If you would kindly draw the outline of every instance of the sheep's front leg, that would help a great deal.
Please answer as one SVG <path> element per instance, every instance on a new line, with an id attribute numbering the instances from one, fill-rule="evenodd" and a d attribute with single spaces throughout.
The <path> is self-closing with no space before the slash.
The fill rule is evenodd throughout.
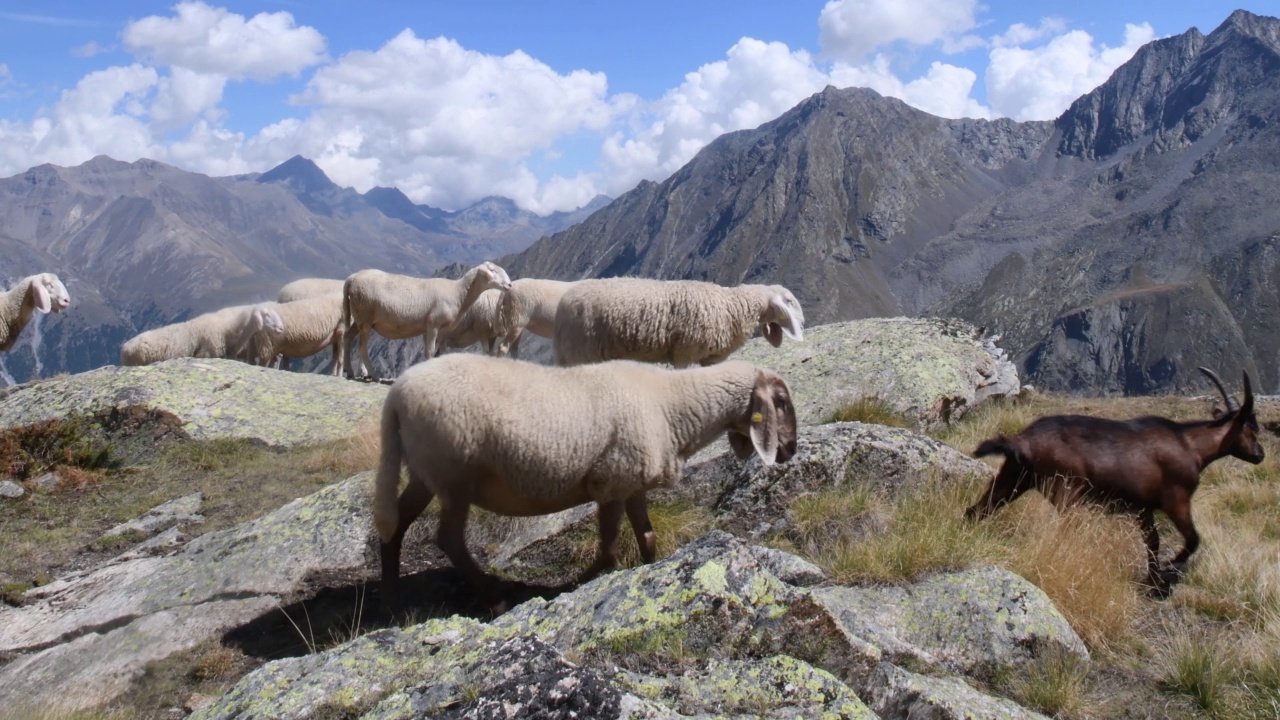
<path id="1" fill-rule="evenodd" d="M 423 334 L 424 352 L 424 361 L 432 358 L 436 356 L 437 348 L 437 341 L 438 329 L 434 326 L 430 326 Z"/>
<path id="2" fill-rule="evenodd" d="M 625 501 L 625 508 L 628 519 L 632 527 L 643 562 L 647 564 L 655 562 L 656 556 L 656 536 L 647 512 L 647 499 L 644 492 L 640 492 Z"/>
<path id="3" fill-rule="evenodd" d="M 604 572 L 612 570 L 617 567 L 617 545 L 624 505 L 622 501 L 598 502 L 599 550 L 594 564 L 581 574 L 577 580 L 579 584 L 587 582 Z"/>

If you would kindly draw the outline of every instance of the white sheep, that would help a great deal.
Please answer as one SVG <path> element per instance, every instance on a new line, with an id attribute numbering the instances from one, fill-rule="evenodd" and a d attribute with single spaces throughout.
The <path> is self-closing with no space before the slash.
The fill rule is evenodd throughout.
<path id="1" fill-rule="evenodd" d="M 424 360 L 435 356 L 438 333 L 450 331 L 458 319 L 485 290 L 496 288 L 504 290 L 510 287 L 511 282 L 505 270 L 493 263 L 486 261 L 474 267 L 457 280 L 412 277 L 371 269 L 358 271 L 347 278 L 344 287 L 343 323 L 347 342 L 359 341 L 359 360 L 365 374 L 372 380 L 379 379 L 368 355 L 369 334 L 372 329 L 390 340 L 403 340 L 421 334 L 424 345 Z M 353 362 L 345 362 L 347 377 L 354 375 Z"/>
<path id="2" fill-rule="evenodd" d="M 518 354 L 520 340 L 525 330 L 546 338 L 552 337 L 555 316 L 558 303 L 563 296 L 576 282 L 531 278 L 515 279 L 504 296 L 499 312 L 498 324 L 505 329 L 504 337 L 497 352 L 515 358 Z"/>
<path id="3" fill-rule="evenodd" d="M 66 288 L 55 273 L 41 273 L 26 277 L 18 281 L 6 292 L 0 292 L 0 352 L 8 351 L 16 342 L 20 334 L 32 317 L 33 312 L 44 314 L 51 312 L 59 313 L 68 308 L 71 300 Z"/>
<path id="4" fill-rule="evenodd" d="M 344 284 L 344 279 L 308 278 L 304 278 L 288 283 L 281 289 L 277 298 L 277 302 L 282 303 L 330 294 L 342 296 Z"/>
<path id="5" fill-rule="evenodd" d="M 146 365 L 178 357 L 223 358 L 243 357 L 246 348 L 256 333 L 266 330 L 275 333 L 284 333 L 284 322 L 277 312 L 265 304 L 233 306 L 203 314 L 185 321 L 146 331 L 125 342 L 121 348 L 121 366 Z"/>
<path id="6" fill-rule="evenodd" d="M 580 281 L 563 295 L 556 311 L 553 336 L 557 365 L 573 365 L 615 359 L 670 363 L 679 369 L 695 363 L 706 365 L 721 362 L 746 342 L 758 326 L 768 341 L 777 348 L 785 335 L 795 340 L 802 340 L 804 319 L 802 307 L 788 289 L 779 285 L 743 285 L 728 287 L 706 282 L 621 277 Z"/>
<path id="7" fill-rule="evenodd" d="M 491 289 L 483 292 L 477 299 L 458 319 L 450 331 L 441 336 L 439 343 L 441 350 L 448 348 L 466 348 L 476 343 L 484 343 L 487 354 L 492 355 L 501 354 L 498 340 L 506 334 L 505 328 L 499 326 L 499 312 L 503 297 L 508 292 L 500 289 Z"/>
<path id="8" fill-rule="evenodd" d="M 374 523 L 381 541 L 382 596 L 394 611 L 402 541 L 407 528 L 435 497 L 442 507 L 436 543 L 478 591 L 492 601 L 499 586 L 475 564 L 465 545 L 465 526 L 471 504 L 505 516 L 531 516 L 553 513 L 592 501 L 598 503 L 599 556 L 579 578 L 580 583 L 616 566 L 616 543 L 623 512 L 627 513 L 645 562 L 654 561 L 657 542 L 647 515 L 645 491 L 678 481 L 685 460 L 727 432 L 730 446 L 740 459 L 757 452 L 766 465 L 789 460 L 796 451 L 796 418 L 789 388 L 778 374 L 739 360 L 708 367 L 678 370 L 630 361 L 616 361 L 566 368 L 473 354 L 453 354 L 409 368 L 391 385 L 381 417 L 381 454 L 373 498 Z M 397 499 L 402 463 L 408 466 L 409 485 Z"/>
<path id="9" fill-rule="evenodd" d="M 277 313 L 283 324 L 283 330 L 267 327 L 255 334 L 246 350 L 251 360 L 263 365 L 270 365 L 279 355 L 282 369 L 288 369 L 291 359 L 309 357 L 329 347 L 333 353 L 327 371 L 336 376 L 341 374 L 344 361 L 343 350 L 342 294 L 327 294 L 286 302 L 262 305 Z"/>

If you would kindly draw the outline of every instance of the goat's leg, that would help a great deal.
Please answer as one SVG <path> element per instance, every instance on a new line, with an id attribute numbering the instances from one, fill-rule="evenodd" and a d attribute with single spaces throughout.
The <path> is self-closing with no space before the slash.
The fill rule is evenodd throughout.
<path id="1" fill-rule="evenodd" d="M 382 580 L 380 588 L 383 608 L 389 615 L 395 613 L 399 608 L 398 585 L 401 553 L 403 540 L 408 528 L 431 502 L 433 494 L 423 482 L 411 477 L 409 484 L 399 498 L 397 503 L 399 512 L 396 531 L 390 540 L 381 544 L 381 562 Z"/>
<path id="2" fill-rule="evenodd" d="M 577 578 L 577 584 L 585 583 L 603 573 L 614 569 L 617 565 L 617 546 L 624 506 L 623 501 L 598 502 L 599 546 L 597 558 L 590 567 Z"/>
<path id="3" fill-rule="evenodd" d="M 978 501 L 964 512 L 966 519 L 983 519 L 999 508 L 1015 500 L 1027 491 L 1033 485 L 1027 482 L 1021 465 L 1007 460 Z"/>
<path id="4" fill-rule="evenodd" d="M 625 501 L 625 508 L 628 519 L 634 533 L 642 560 L 647 564 L 653 563 L 656 558 L 656 536 L 647 512 L 647 499 L 644 492 L 640 492 Z"/>
<path id="5" fill-rule="evenodd" d="M 1154 517 L 1154 510 L 1146 509 L 1140 512 L 1137 517 L 1138 523 L 1143 535 L 1147 550 L 1147 583 L 1156 594 L 1162 596 L 1168 591 L 1167 585 L 1160 576 L 1159 567 L 1159 536 Z"/>
<path id="6" fill-rule="evenodd" d="M 1199 536 L 1192 519 L 1191 508 L 1191 497 L 1184 491 L 1175 489 L 1165 501 L 1163 509 L 1184 539 L 1184 547 L 1174 558 L 1172 562 L 1173 569 L 1180 575 L 1191 555 L 1197 550 L 1199 543 Z"/>

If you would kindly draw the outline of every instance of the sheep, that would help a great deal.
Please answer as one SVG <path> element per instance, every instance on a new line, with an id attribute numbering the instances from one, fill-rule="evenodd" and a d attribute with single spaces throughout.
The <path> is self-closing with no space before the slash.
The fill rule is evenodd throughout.
<path id="1" fill-rule="evenodd" d="M 500 289 L 491 289 L 483 292 L 469 308 L 460 315 L 452 330 L 445 334 L 439 343 L 438 355 L 446 348 L 465 348 L 477 343 L 485 343 L 487 355 L 500 355 L 499 339 L 505 335 L 505 330 L 499 326 L 499 310 L 506 292 Z"/>
<path id="2" fill-rule="evenodd" d="M 647 514 L 646 490 L 678 481 L 686 459 L 727 432 L 730 447 L 741 460 L 758 453 L 765 466 L 789 461 L 796 452 L 796 417 L 789 387 L 777 373 L 740 360 L 709 367 L 677 370 L 631 361 L 615 361 L 565 368 L 475 354 L 453 354 L 407 369 L 390 388 L 381 415 L 381 451 L 373 499 L 374 525 L 381 541 L 382 599 L 388 612 L 396 609 L 401 546 L 407 528 L 436 496 L 441 505 L 437 544 L 487 602 L 497 600 L 500 583 L 480 570 L 465 546 L 465 528 L 471 504 L 508 517 L 550 514 L 594 500 L 598 506 L 599 546 L 597 559 L 576 581 L 584 582 L 616 566 L 616 545 L 623 512 L 628 516 L 645 564 L 656 560 L 656 539 Z M 396 498 L 402 463 L 408 466 L 408 487 Z"/>
<path id="3" fill-rule="evenodd" d="M 519 342 L 525 330 L 546 338 L 551 338 L 558 304 L 563 295 L 577 283 L 570 281 L 563 281 L 529 278 L 513 280 L 511 287 L 504 296 L 499 312 L 499 324 L 507 330 L 497 353 L 518 357 Z"/>
<path id="4" fill-rule="evenodd" d="M 16 342 L 20 334 L 32 317 L 33 312 L 44 314 L 51 312 L 59 313 L 68 308 L 71 302 L 69 294 L 61 280 L 53 273 L 42 273 L 26 277 L 18 281 L 6 292 L 0 292 L 0 352 L 8 351 Z"/>
<path id="5" fill-rule="evenodd" d="M 324 295 L 339 295 L 343 294 L 344 279 L 304 278 L 287 283 L 280 291 L 276 302 L 283 303 Z"/>
<path id="6" fill-rule="evenodd" d="M 368 355 L 369 331 L 374 330 L 388 339 L 399 340 L 421 334 L 424 344 L 424 360 L 435 356 L 438 333 L 450 331 L 458 319 L 485 290 L 496 288 L 506 290 L 512 284 L 505 270 L 493 263 L 485 261 L 472 268 L 459 279 L 423 278 L 394 274 L 374 269 L 357 271 L 345 280 L 343 299 L 343 324 L 347 343 L 358 340 L 360 353 L 359 360 L 365 373 L 371 380 L 378 381 L 378 376 Z M 354 377 L 353 363 L 345 362 L 346 376 Z"/>
<path id="7" fill-rule="evenodd" d="M 265 304 L 233 306 L 203 314 L 189 320 L 146 331 L 125 342 L 121 348 L 121 366 L 145 365 L 180 357 L 219 358 L 234 358 L 242 355 L 255 334 L 264 330 L 275 333 L 285 332 L 284 322 L 278 312 Z"/>
<path id="8" fill-rule="evenodd" d="M 705 366 L 721 362 L 742 345 L 759 326 L 767 340 L 777 348 L 785 335 L 801 341 L 804 321 L 802 308 L 791 292 L 781 285 L 743 285 L 727 287 L 701 281 L 671 281 L 623 277 L 580 281 L 566 292 L 557 307 L 553 332 L 556 363 L 563 366 L 617 359 L 670 363 L 679 369 L 697 363 Z"/>
<path id="9" fill-rule="evenodd" d="M 341 374 L 344 360 L 343 349 L 342 298 L 340 294 L 328 294 L 287 302 L 263 305 L 277 313 L 283 323 L 283 331 L 265 328 L 254 335 L 247 351 L 258 364 L 269 365 L 278 355 L 281 359 L 281 368 L 287 369 L 292 358 L 308 357 L 322 351 L 326 347 L 331 348 L 332 356 L 327 372 L 336 376 Z"/>
<path id="10" fill-rule="evenodd" d="M 1257 436 L 1259 431 L 1249 376 L 1244 372 L 1244 403 L 1236 406 L 1215 374 L 1203 366 L 1200 370 L 1218 386 L 1228 410 L 1207 421 L 1177 422 L 1162 417 L 1146 416 L 1123 421 L 1076 415 L 1040 417 L 1015 436 L 998 435 L 979 444 L 973 456 L 1004 455 L 1003 466 L 976 503 L 964 512 L 968 519 L 982 519 L 1031 489 L 1037 489 L 1061 509 L 1080 500 L 1102 505 L 1112 511 L 1136 515 L 1147 545 L 1147 580 L 1153 590 L 1163 595 L 1169 588 L 1160 578 L 1158 559 L 1159 537 L 1154 518 L 1155 510 L 1163 510 L 1183 537 L 1185 544 L 1170 565 L 1179 576 L 1200 542 L 1191 517 L 1191 498 L 1198 486 L 1201 470 L 1216 460 L 1229 455 L 1257 465 L 1266 458 Z"/>

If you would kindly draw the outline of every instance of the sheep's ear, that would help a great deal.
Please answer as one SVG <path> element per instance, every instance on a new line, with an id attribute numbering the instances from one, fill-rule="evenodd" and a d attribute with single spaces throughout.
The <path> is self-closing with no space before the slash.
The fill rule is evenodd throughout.
<path id="1" fill-rule="evenodd" d="M 746 460 L 756 452 L 751 440 L 747 436 L 739 434 L 735 432 L 729 432 L 728 437 L 729 443 L 734 454 L 739 460 Z"/>
<path id="2" fill-rule="evenodd" d="M 35 310 L 42 314 L 46 314 L 50 312 L 52 308 L 51 299 L 49 294 L 42 281 L 37 278 L 30 283 L 29 290 L 30 300 Z"/>
<path id="3" fill-rule="evenodd" d="M 763 374 L 758 373 L 750 405 L 750 428 L 749 433 L 752 445 L 766 467 L 775 464 L 779 444 L 777 411 L 774 406 L 770 384 Z"/>

